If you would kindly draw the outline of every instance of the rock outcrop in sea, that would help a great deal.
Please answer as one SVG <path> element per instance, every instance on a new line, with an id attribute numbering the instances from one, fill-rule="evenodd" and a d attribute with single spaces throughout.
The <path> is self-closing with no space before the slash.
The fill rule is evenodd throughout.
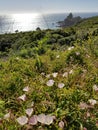
<path id="1" fill-rule="evenodd" d="M 63 20 L 65 21 L 59 21 L 58 23 L 60 27 L 66 27 L 74 25 L 81 21 L 83 19 L 79 16 L 75 17 L 74 18 L 72 13 L 71 13 L 67 16 L 68 17 Z"/>

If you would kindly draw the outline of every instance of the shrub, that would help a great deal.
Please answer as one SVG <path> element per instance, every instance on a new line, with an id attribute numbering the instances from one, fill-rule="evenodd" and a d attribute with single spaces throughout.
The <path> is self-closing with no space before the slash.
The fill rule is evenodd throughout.
<path id="1" fill-rule="evenodd" d="M 85 63 L 83 55 L 82 56 L 81 52 L 77 52 L 74 50 L 73 50 L 69 52 L 68 53 L 66 57 L 66 60 L 67 64 L 79 64 L 84 65 Z M 80 54 L 77 54 L 78 53 Z"/>

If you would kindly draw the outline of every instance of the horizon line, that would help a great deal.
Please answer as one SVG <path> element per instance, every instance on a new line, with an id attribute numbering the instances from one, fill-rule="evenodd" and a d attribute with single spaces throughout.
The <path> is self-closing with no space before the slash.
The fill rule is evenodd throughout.
<path id="1" fill-rule="evenodd" d="M 70 11 L 58 12 L 45 12 L 47 13 L 41 12 L 43 13 L 34 12 L 30 11 L 32 12 L 3 12 L 1 13 L 0 11 L 0 15 L 6 15 L 19 14 L 40 14 L 38 15 L 43 14 L 57 14 L 70 13 L 98 13 L 98 11 L 76 11 L 78 12 L 74 11 Z"/>

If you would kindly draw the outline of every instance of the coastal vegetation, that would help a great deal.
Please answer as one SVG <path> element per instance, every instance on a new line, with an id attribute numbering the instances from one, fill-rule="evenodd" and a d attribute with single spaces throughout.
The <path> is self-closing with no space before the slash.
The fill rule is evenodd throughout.
<path id="1" fill-rule="evenodd" d="M 84 20 L 78 23 L 73 26 L 63 29 L 51 30 L 49 29 L 45 30 L 37 29 L 36 31 L 26 32 L 17 32 L 13 34 L 1 34 L 0 37 L 0 130 L 98 130 L 98 17 L 93 17 Z"/>

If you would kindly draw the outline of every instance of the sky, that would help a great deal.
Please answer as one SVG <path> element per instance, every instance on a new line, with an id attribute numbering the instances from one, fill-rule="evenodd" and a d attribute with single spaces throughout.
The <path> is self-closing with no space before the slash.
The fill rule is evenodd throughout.
<path id="1" fill-rule="evenodd" d="M 98 12 L 98 0 L 0 0 L 0 14 L 9 13 L 34 13 L 32 12 L 37 13 L 41 13 L 39 12 L 46 13 L 54 13 L 71 12 Z"/>

